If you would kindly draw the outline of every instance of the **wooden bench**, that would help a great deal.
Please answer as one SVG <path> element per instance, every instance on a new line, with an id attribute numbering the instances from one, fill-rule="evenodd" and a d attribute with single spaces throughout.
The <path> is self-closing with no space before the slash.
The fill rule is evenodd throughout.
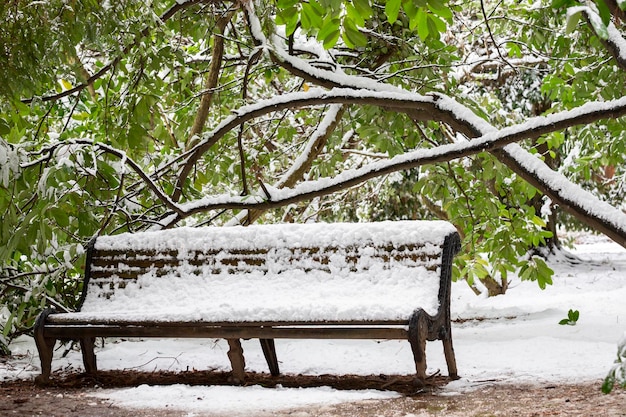
<path id="1" fill-rule="evenodd" d="M 450 378 L 457 378 L 457 371 L 452 343 L 450 321 L 451 263 L 460 246 L 458 233 L 450 223 L 439 221 L 400 221 L 379 223 L 293 224 L 229 227 L 188 228 L 98 237 L 88 247 L 83 291 L 78 312 L 58 313 L 48 308 L 38 318 L 34 331 L 42 368 L 38 382 L 49 382 L 54 345 L 60 338 L 80 341 L 86 373 L 97 371 L 94 343 L 98 337 L 149 338 L 225 338 L 228 342 L 234 380 L 243 381 L 245 364 L 240 339 L 259 338 L 271 375 L 279 375 L 274 338 L 366 339 L 407 339 L 412 347 L 418 379 L 426 376 L 425 344 L 427 340 L 442 340 Z"/>

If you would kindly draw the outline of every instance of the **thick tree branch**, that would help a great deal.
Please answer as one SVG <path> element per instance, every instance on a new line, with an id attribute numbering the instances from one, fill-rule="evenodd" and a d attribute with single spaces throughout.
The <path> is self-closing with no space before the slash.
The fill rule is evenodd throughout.
<path id="1" fill-rule="evenodd" d="M 608 51 L 613 57 L 618 65 L 622 70 L 626 70 L 626 41 L 619 31 L 618 31 L 613 22 L 610 21 L 607 26 L 608 35 L 608 39 L 603 39 L 596 31 L 593 24 L 591 22 L 592 20 L 601 21 L 601 17 L 591 7 L 585 6 L 581 6 L 572 9 L 580 10 L 584 15 L 590 28 L 597 36 Z"/>
<path id="2" fill-rule="evenodd" d="M 623 23 L 626 23 L 626 11 L 622 10 L 621 9 L 618 4 L 616 0 L 603 0 L 605 4 L 606 4 L 610 11 L 613 16 Z"/>
<path id="3" fill-rule="evenodd" d="M 201 212 L 218 209 L 271 209 L 340 191 L 379 176 L 432 163 L 444 162 L 485 151 L 503 153 L 513 169 L 547 195 L 568 210 L 622 245 L 626 247 L 626 214 L 593 196 L 548 167 L 540 160 L 516 145 L 504 146 L 525 139 L 531 139 L 575 125 L 591 123 L 603 119 L 626 116 L 626 98 L 608 102 L 589 103 L 576 109 L 552 115 L 533 118 L 521 124 L 498 130 L 452 99 L 442 96 L 425 96 L 345 89 L 335 89 L 330 91 L 312 90 L 306 93 L 293 93 L 240 109 L 239 113 L 226 120 L 214 131 L 206 142 L 198 145 L 197 151 L 216 140 L 239 123 L 270 112 L 287 108 L 335 103 L 376 105 L 407 113 L 415 114 L 416 109 L 422 117 L 430 116 L 432 120 L 445 120 L 457 130 L 476 138 L 464 143 L 449 144 L 430 149 L 421 149 L 401 155 L 387 161 L 379 161 L 357 170 L 346 171 L 333 178 L 325 178 L 300 184 L 291 189 L 281 190 L 271 190 L 272 196 L 271 201 L 265 200 L 260 196 L 244 197 L 212 197 L 180 205 L 179 219 Z M 540 177 L 532 179 L 535 174 Z"/>
<path id="4" fill-rule="evenodd" d="M 221 67 L 223 62 L 224 46 L 224 32 L 226 27 L 234 15 L 235 11 L 231 11 L 218 19 L 215 26 L 216 28 L 213 37 L 213 45 L 210 64 L 209 71 L 205 80 L 204 87 L 205 92 L 202 95 L 201 101 L 193 124 L 189 136 L 187 149 L 193 148 L 193 139 L 196 135 L 200 135 L 204 128 L 208 115 L 210 106 L 216 86 L 217 88 Z"/>
<path id="5" fill-rule="evenodd" d="M 344 105 L 335 105 L 331 106 L 327 113 L 307 144 L 305 149 L 301 155 L 295 160 L 292 166 L 279 180 L 275 187 L 280 188 L 291 188 L 305 176 L 303 175 L 310 170 L 314 160 L 319 156 L 326 145 L 329 138 L 335 130 L 342 117 L 347 107 Z"/>
<path id="6" fill-rule="evenodd" d="M 553 202 L 558 203 L 559 207 L 583 221 L 591 228 L 604 234 L 622 246 L 626 248 L 626 220 L 619 221 L 613 220 L 621 217 L 626 218 L 626 214 L 599 199 L 591 193 L 576 187 L 564 177 L 558 178 L 553 182 L 548 180 L 555 173 L 538 158 L 535 164 L 529 165 L 526 151 L 517 144 L 512 144 L 503 148 L 491 151 L 494 155 L 525 180 L 551 198 Z"/>
<path id="7" fill-rule="evenodd" d="M 546 117 L 539 117 L 519 125 L 493 132 L 466 142 L 444 145 L 430 149 L 420 149 L 400 155 L 388 160 L 375 162 L 358 169 L 345 171 L 333 178 L 324 178 L 299 184 L 292 188 L 283 190 L 273 189 L 271 201 L 265 200 L 260 196 L 244 197 L 235 196 L 231 197 L 220 196 L 207 198 L 180 205 L 185 214 L 183 217 L 209 210 L 222 209 L 270 209 L 330 194 L 362 183 L 370 179 L 395 172 L 433 163 L 445 162 L 481 152 L 497 150 L 508 143 L 560 130 L 564 119 L 558 122 Z M 570 120 L 582 120 L 582 112 L 571 112 Z M 622 115 L 626 115 L 626 99 L 622 99 L 620 105 Z M 626 236 L 626 214 L 621 228 Z M 531 156 L 538 166 L 543 164 L 538 158 Z M 607 204 L 613 214 L 620 211 Z M 574 185 L 577 190 L 576 195 L 584 191 Z M 588 112 L 597 116 L 598 112 Z M 564 179 L 566 183 L 573 185 L 568 180 Z"/>
<path id="8" fill-rule="evenodd" d="M 206 123 L 214 92 L 218 84 L 224 53 L 224 31 L 237 10 L 231 10 L 219 18 L 216 23 L 216 31 L 213 36 L 213 46 L 210 65 L 208 74 L 205 80 L 204 89 L 199 107 L 187 141 L 186 150 L 193 148 L 197 143 Z M 183 193 L 182 183 L 178 182 L 172 194 L 172 200 L 178 202 Z"/>

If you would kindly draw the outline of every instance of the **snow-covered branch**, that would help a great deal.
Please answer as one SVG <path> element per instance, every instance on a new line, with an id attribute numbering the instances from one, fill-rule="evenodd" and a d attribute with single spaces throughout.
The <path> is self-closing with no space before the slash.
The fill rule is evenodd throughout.
<path id="1" fill-rule="evenodd" d="M 617 63 L 622 70 L 626 70 L 626 41 L 613 22 L 609 21 L 606 26 L 597 11 L 587 5 L 568 8 L 568 18 L 570 18 L 578 13 L 582 13 L 588 21 L 591 28 L 602 42 L 609 52 L 615 59 Z"/>
<path id="2" fill-rule="evenodd" d="M 179 214 L 183 212 L 178 205 L 151 179 L 150 175 L 145 172 L 138 163 L 131 158 L 123 151 L 105 144 L 83 139 L 76 139 L 56 143 L 46 147 L 37 153 L 44 155 L 34 161 L 19 165 L 23 169 L 43 163 L 49 160 L 54 153 L 61 147 L 82 146 L 87 146 L 99 149 L 120 159 L 124 165 L 128 165 L 141 179 L 160 201 L 169 209 Z"/>
<path id="3" fill-rule="evenodd" d="M 205 135 L 200 143 L 186 153 L 185 161 L 177 182 L 177 189 L 181 189 L 197 160 L 228 132 L 245 122 L 272 112 L 288 109 L 336 103 L 369 105 L 378 106 L 409 114 L 420 120 L 432 120 L 445 122 L 470 136 L 491 132 L 494 128 L 465 107 L 448 97 L 441 95 L 432 95 L 424 96 L 401 90 L 397 92 L 362 90 L 347 88 L 334 88 L 330 90 L 312 89 L 307 92 L 297 92 L 282 95 L 247 106 L 243 106 L 217 126 L 213 131 Z M 526 126 L 519 132 L 498 140 L 499 146 L 529 138 L 535 138 L 543 134 L 577 124 L 588 123 L 602 119 L 619 117 L 626 114 L 626 108 L 621 100 L 613 102 L 589 103 L 575 110 L 556 114 L 545 118 L 546 122 L 540 118 L 532 119 L 536 124 L 530 125 L 526 123 L 518 126 Z"/>
<path id="4" fill-rule="evenodd" d="M 184 217 L 204 211 L 219 209 L 271 209 L 340 191 L 379 176 L 428 164 L 448 161 L 485 151 L 496 151 L 504 153 L 512 161 L 519 162 L 542 181 L 547 181 L 541 188 L 556 189 L 567 194 L 567 198 L 561 197 L 564 205 L 578 205 L 587 206 L 586 202 L 597 200 L 593 195 L 581 189 L 550 169 L 538 158 L 529 154 L 517 145 L 510 145 L 501 150 L 505 145 L 524 139 L 533 138 L 580 123 L 586 123 L 608 117 L 618 117 L 626 115 L 626 98 L 610 102 L 590 103 L 574 110 L 533 118 L 524 123 L 509 127 L 498 131 L 482 120 L 467 120 L 466 124 L 476 131 L 487 130 L 485 134 L 469 141 L 443 145 L 430 149 L 420 149 L 400 155 L 388 160 L 375 162 L 358 169 L 345 171 L 335 177 L 310 181 L 285 189 L 270 188 L 271 200 L 258 196 L 214 196 L 179 205 Z M 432 105 L 431 110 L 442 112 L 446 111 L 458 113 L 460 104 L 449 98 L 440 96 L 430 97 L 409 94 L 397 95 L 367 91 L 335 89 L 327 92 L 322 90 L 291 94 L 292 98 L 302 96 L 311 99 L 347 102 L 352 97 L 356 103 L 368 99 L 370 103 L 398 109 L 410 109 L 420 104 Z M 613 239 L 618 240 L 621 235 L 626 236 L 626 215 L 608 204 L 596 201 L 589 215 L 598 215 L 605 221 L 614 224 Z M 271 107 L 262 102 L 250 107 L 250 111 Z M 239 115 L 248 114 L 244 110 Z M 622 240 L 626 246 L 626 239 Z"/>
<path id="5" fill-rule="evenodd" d="M 579 219 L 626 247 L 626 214 L 602 201 L 590 193 L 586 193 L 586 198 L 572 199 L 572 196 L 587 192 L 561 174 L 552 170 L 544 163 L 516 144 L 511 144 L 502 149 L 493 149 L 492 153 L 519 175 Z M 263 43 L 276 62 L 293 73 L 325 87 L 364 88 L 376 91 L 399 91 L 395 87 L 368 79 L 344 74 L 338 69 L 333 72 L 313 67 L 303 60 L 289 55 L 278 43 L 268 44 L 260 29 L 260 25 L 252 7 L 247 7 L 249 22 L 258 29 L 252 31 L 258 42 Z M 442 101 L 447 103 L 448 109 L 444 118 L 432 118 L 426 119 L 442 121 L 469 137 L 476 137 L 495 133 L 497 129 L 478 116 L 471 110 L 452 99 L 448 98 Z M 609 38 L 618 48 L 619 52 L 615 58 L 623 59 L 624 39 L 611 22 L 610 27 Z M 558 122 L 559 126 L 554 125 L 555 131 L 568 127 L 567 116 Z M 424 115 L 407 110 L 403 110 L 416 120 L 424 120 Z M 587 119 L 579 118 L 579 123 L 591 123 L 593 116 Z M 619 112 L 606 115 L 611 118 L 618 117 L 624 113 Z M 536 170 L 524 165 L 531 160 Z M 537 169 L 537 164 L 542 165 L 542 169 Z"/>

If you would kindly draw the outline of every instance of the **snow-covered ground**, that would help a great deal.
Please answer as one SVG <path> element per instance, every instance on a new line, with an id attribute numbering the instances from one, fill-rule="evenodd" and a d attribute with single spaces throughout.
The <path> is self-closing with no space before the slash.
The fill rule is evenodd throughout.
<path id="1" fill-rule="evenodd" d="M 476 297 L 463 282 L 453 284 L 452 308 L 454 345 L 461 379 L 449 384 L 443 392 L 450 395 L 486 383 L 532 383 L 543 382 L 570 383 L 599 380 L 605 376 L 616 358 L 617 344 L 626 330 L 626 250 L 613 242 L 590 236 L 582 236 L 572 253 L 581 261 L 576 264 L 566 262 L 563 253 L 549 261 L 555 270 L 554 285 L 542 291 L 532 282 L 514 282 L 506 296 L 490 298 Z M 195 387 L 175 385 L 163 387 L 142 386 L 128 389 L 94 390 L 93 395 L 109 399 L 119 406 L 179 409 L 191 416 L 197 413 L 214 413 L 231 415 L 247 415 L 275 410 L 377 398 L 392 398 L 394 393 L 371 391 L 339 391 L 327 388 L 291 389 L 284 388 L 272 389 L 257 387 Z M 277 352 L 283 373 L 324 374 L 411 374 L 414 369 L 409 343 L 403 341 L 372 341 L 276 340 Z M 97 353 L 99 369 L 177 370 L 198 369 L 229 369 L 225 342 L 210 340 L 168 340 L 110 341 Z M 0 381 L 18 378 L 32 378 L 38 374 L 38 359 L 32 338 L 22 337 L 10 346 L 16 358 L 0 364 Z M 267 372 L 262 353 L 257 341 L 243 341 L 248 370 Z M 429 342 L 427 348 L 429 372 L 447 371 L 440 342 Z M 77 371 L 82 367 L 80 352 L 71 352 L 63 359 L 59 349 L 52 369 L 73 369 Z M 571 309 L 580 311 L 580 318 L 575 326 L 558 325 Z"/>

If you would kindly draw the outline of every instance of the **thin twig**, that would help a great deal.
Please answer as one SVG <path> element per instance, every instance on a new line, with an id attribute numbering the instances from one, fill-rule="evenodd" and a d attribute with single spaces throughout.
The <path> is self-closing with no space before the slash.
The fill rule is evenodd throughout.
<path id="1" fill-rule="evenodd" d="M 489 18 L 487 15 L 484 3 L 484 0 L 481 0 L 480 3 L 482 12 L 484 19 L 485 24 L 489 34 L 490 38 L 492 41 L 500 58 L 517 73 L 518 71 L 502 54 L 500 50 L 499 46 L 495 39 L 489 24 Z"/>

